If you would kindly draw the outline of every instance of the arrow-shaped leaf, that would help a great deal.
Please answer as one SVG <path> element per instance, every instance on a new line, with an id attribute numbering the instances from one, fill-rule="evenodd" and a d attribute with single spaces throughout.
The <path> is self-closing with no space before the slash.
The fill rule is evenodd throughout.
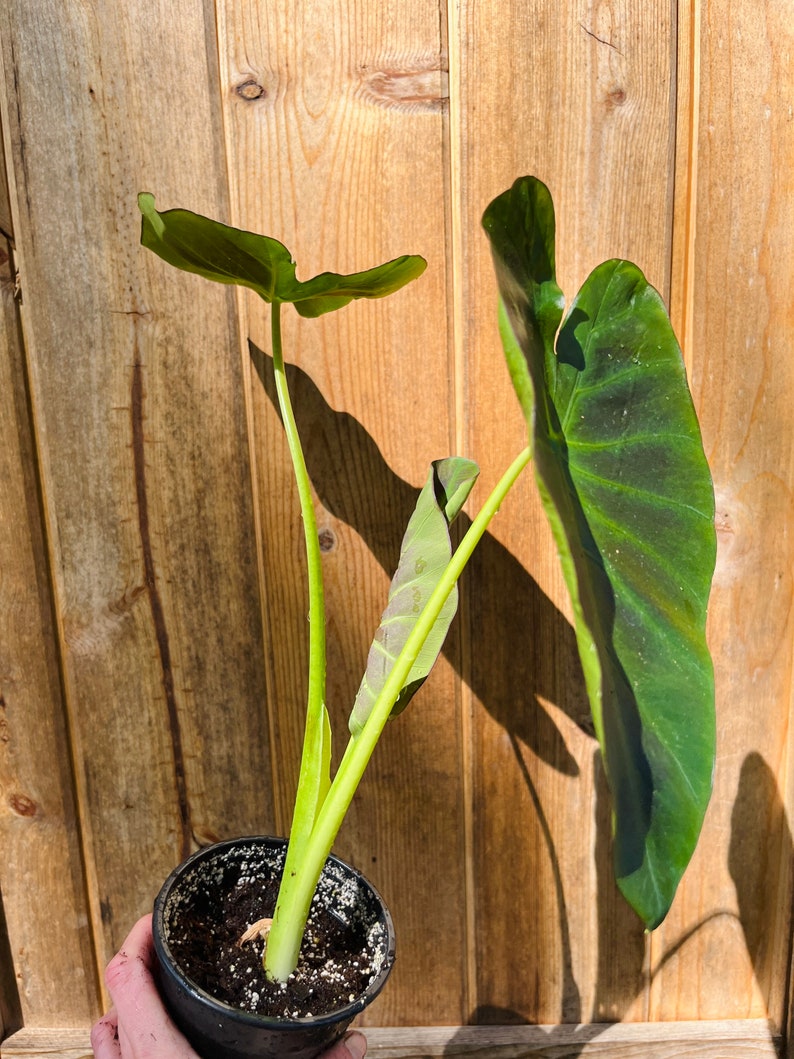
<path id="1" fill-rule="evenodd" d="M 524 178 L 489 205 L 482 222 L 490 238 L 501 299 L 500 326 L 509 368 L 527 420 L 534 449 L 536 479 L 557 543 L 573 605 L 576 634 L 596 728 L 613 797 L 616 874 L 620 888 L 650 930 L 664 918 L 696 843 L 711 790 L 715 742 L 713 670 L 705 639 L 706 610 L 715 557 L 713 489 L 680 352 L 661 298 L 636 266 L 626 261 L 608 261 L 593 271 L 573 303 L 553 345 L 562 314 L 562 298 L 555 280 L 553 206 L 547 187 L 533 178 Z"/>
<path id="2" fill-rule="evenodd" d="M 477 465 L 466 459 L 454 457 L 432 463 L 427 483 L 421 491 L 403 539 L 398 567 L 391 583 L 387 605 L 370 649 L 366 668 L 349 721 L 350 730 L 354 736 L 361 730 L 403 646 L 448 563 L 452 552 L 449 528 L 465 502 L 479 473 Z M 450 594 L 407 678 L 392 710 L 392 717 L 402 711 L 425 680 L 437 658 L 457 608 L 458 593 L 456 586 Z"/>
<path id="3" fill-rule="evenodd" d="M 426 263 L 420 256 L 406 255 L 359 273 L 344 276 L 327 271 L 305 282 L 297 281 L 295 263 L 286 247 L 276 239 L 237 229 L 183 209 L 174 209 L 161 213 L 156 210 L 154 196 L 142 192 L 137 199 L 143 216 L 141 242 L 171 265 L 221 283 L 242 285 L 256 291 L 266 302 L 293 302 L 299 314 L 305 317 L 315 317 L 344 306 L 354 299 L 383 297 L 399 289 L 424 271 Z"/>

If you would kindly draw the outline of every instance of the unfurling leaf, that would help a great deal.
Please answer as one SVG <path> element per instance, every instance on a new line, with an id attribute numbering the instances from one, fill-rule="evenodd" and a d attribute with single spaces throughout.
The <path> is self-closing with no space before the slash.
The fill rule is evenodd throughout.
<path id="1" fill-rule="evenodd" d="M 354 736 L 360 731 L 402 648 L 449 561 L 452 551 L 449 528 L 465 502 L 479 473 L 477 465 L 463 458 L 450 458 L 432 463 L 428 479 L 420 494 L 403 539 L 398 567 L 391 583 L 387 605 L 370 649 L 366 669 L 349 721 L 350 730 Z M 455 586 L 447 599 L 400 692 L 392 711 L 392 716 L 402 711 L 425 680 L 437 658 L 457 608 L 458 592 Z"/>

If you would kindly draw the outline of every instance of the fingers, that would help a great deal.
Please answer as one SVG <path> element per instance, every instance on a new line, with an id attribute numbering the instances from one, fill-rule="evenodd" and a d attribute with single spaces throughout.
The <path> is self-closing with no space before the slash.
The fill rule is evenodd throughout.
<path id="1" fill-rule="evenodd" d="M 127 1059 L 198 1059 L 196 1054 L 168 1017 L 156 988 L 152 974 L 154 954 L 151 930 L 151 916 L 147 916 L 136 923 L 118 953 L 111 961 L 106 970 L 105 978 L 116 1013 L 120 1052 L 107 1054 L 107 1059 L 116 1059 L 121 1054 Z"/>
<path id="2" fill-rule="evenodd" d="M 90 1039 L 95 1059 L 120 1059 L 121 1052 L 118 1034 L 118 1025 L 115 1009 L 111 1009 L 108 1013 L 95 1023 L 91 1030 Z"/>
<path id="3" fill-rule="evenodd" d="M 107 968 L 106 975 L 115 973 L 111 969 L 122 954 L 140 959 L 149 972 L 153 971 L 155 958 L 152 934 L 152 915 L 148 914 L 139 919 L 130 932 L 124 942 L 119 953 L 111 961 Z"/>
<path id="4" fill-rule="evenodd" d="M 348 1034 L 331 1049 L 323 1054 L 319 1059 L 363 1059 L 367 1050 L 367 1043 L 365 1037 L 360 1033 L 355 1031 Z"/>

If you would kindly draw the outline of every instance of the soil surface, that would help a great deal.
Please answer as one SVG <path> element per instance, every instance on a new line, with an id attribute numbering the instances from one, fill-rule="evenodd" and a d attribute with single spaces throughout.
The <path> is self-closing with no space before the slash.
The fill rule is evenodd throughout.
<path id="1" fill-rule="evenodd" d="M 178 932 L 173 926 L 169 934 L 169 946 L 177 963 L 192 981 L 215 998 L 244 1011 L 279 1017 L 296 1018 L 327 1014 L 347 1005 L 364 991 L 375 971 L 371 964 L 363 929 L 343 923 L 314 902 L 304 939 L 298 968 L 286 984 L 272 983 L 265 977 L 262 964 L 264 943 L 259 937 L 241 946 L 237 943 L 244 932 L 260 918 L 272 916 L 278 889 L 278 879 L 253 879 L 249 876 L 230 880 L 227 873 L 224 893 L 214 894 L 204 891 L 194 893 L 180 910 Z"/>

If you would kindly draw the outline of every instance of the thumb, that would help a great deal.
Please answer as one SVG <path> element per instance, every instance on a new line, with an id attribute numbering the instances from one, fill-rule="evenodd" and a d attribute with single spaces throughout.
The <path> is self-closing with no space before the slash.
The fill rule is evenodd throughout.
<path id="1" fill-rule="evenodd" d="M 364 1036 L 360 1033 L 355 1031 L 348 1034 L 330 1054 L 326 1059 L 360 1059 L 364 1059 L 367 1049 L 367 1042 Z"/>

